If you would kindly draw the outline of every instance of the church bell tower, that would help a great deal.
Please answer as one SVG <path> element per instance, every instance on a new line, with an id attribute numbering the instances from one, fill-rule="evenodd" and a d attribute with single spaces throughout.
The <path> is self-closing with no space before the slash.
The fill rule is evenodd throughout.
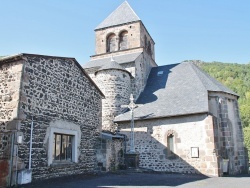
<path id="1" fill-rule="evenodd" d="M 105 97 L 102 102 L 102 112 L 103 130 L 113 130 L 112 125 L 107 122 L 112 122 L 112 118 L 122 113 L 121 104 L 128 104 L 131 92 L 136 100 L 145 87 L 149 73 L 152 67 L 158 66 L 155 62 L 155 52 L 154 47 L 155 43 L 140 19 L 128 3 L 129 2 L 125 1 L 95 28 L 95 55 L 90 56 L 91 60 L 83 66 L 85 70 L 103 92 Z"/>
<path id="2" fill-rule="evenodd" d="M 95 28 L 95 34 L 96 38 L 95 43 L 96 43 L 95 54 L 92 58 L 95 58 L 95 56 L 101 56 L 110 54 L 110 56 L 114 56 L 120 54 L 130 53 L 129 50 L 133 51 L 139 48 L 143 48 L 142 51 L 146 52 L 150 55 L 153 60 L 155 60 L 154 45 L 155 44 L 153 40 L 147 31 L 141 20 L 130 6 L 126 0 L 113 12 L 102 22 Z"/>

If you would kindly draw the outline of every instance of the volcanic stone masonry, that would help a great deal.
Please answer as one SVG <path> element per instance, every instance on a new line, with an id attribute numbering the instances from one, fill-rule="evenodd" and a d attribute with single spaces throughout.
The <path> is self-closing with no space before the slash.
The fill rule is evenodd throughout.
<path id="1" fill-rule="evenodd" d="M 6 107 L 1 109 L 1 130 L 6 129 L 6 121 L 11 122 L 16 121 L 18 131 L 23 137 L 23 143 L 18 146 L 18 160 L 21 165 L 18 166 L 18 171 L 29 165 L 29 156 L 30 130 L 32 119 L 34 127 L 33 134 L 32 162 L 31 166 L 33 179 L 41 179 L 88 172 L 93 172 L 97 163 L 96 160 L 96 153 L 94 147 L 99 136 L 99 129 L 101 125 L 101 99 L 103 95 L 77 62 L 72 58 L 64 58 L 45 56 L 27 54 L 21 55 L 21 61 L 11 63 L 7 63 L 1 66 L 2 71 L 0 76 L 6 80 L 0 85 L 1 93 L 1 105 Z M 74 133 L 73 150 L 72 162 L 57 163 L 52 160 L 54 133 L 57 132 L 67 134 Z"/>

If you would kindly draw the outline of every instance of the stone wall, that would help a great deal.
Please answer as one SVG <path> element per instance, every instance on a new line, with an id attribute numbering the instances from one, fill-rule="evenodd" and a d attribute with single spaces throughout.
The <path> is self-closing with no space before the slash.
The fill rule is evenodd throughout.
<path id="1" fill-rule="evenodd" d="M 152 38 L 147 31 L 147 30 L 141 22 L 140 33 L 141 33 L 140 37 L 141 45 L 144 49 L 144 51 L 147 51 L 150 56 L 154 61 L 155 59 L 155 53 L 154 46 L 155 44 Z M 149 49 L 149 45 L 150 47 L 150 52 Z"/>
<path id="2" fill-rule="evenodd" d="M 123 146 L 124 142 L 123 139 L 108 139 L 100 138 L 97 147 L 97 154 L 98 168 L 99 172 L 100 170 L 105 171 L 114 171 L 118 169 L 120 164 L 124 164 L 124 150 Z"/>
<path id="3" fill-rule="evenodd" d="M 102 100 L 102 128 L 103 130 L 107 130 L 113 132 L 116 130 L 116 127 L 112 127 L 114 117 L 122 113 L 123 109 L 124 110 L 121 106 L 129 103 L 129 98 L 131 93 L 130 76 L 128 72 L 120 70 L 114 69 L 110 69 L 112 70 L 102 70 L 98 72 L 95 79 L 96 83 L 104 94 L 106 98 Z"/>
<path id="4" fill-rule="evenodd" d="M 155 59 L 155 53 L 154 46 L 155 44 L 153 40 L 142 23 L 143 22 L 133 22 L 135 23 L 126 24 L 118 26 L 115 26 L 98 30 L 95 31 L 96 38 L 95 45 L 96 46 L 95 53 L 97 55 L 99 55 L 107 53 L 107 39 L 112 33 L 115 37 L 115 48 L 114 52 L 119 52 L 119 36 L 122 32 L 127 31 L 127 48 L 120 51 L 122 51 L 128 49 L 140 48 L 141 47 L 143 48 L 144 52 L 147 52 L 154 61 Z"/>
<path id="5" fill-rule="evenodd" d="M 102 117 L 103 123 L 103 130 L 111 130 L 109 126 L 109 122 L 113 120 L 112 118 L 120 114 L 124 109 L 120 108 L 120 105 L 127 104 L 129 103 L 129 97 L 131 93 L 133 94 L 135 99 L 137 99 L 142 91 L 143 91 L 146 85 L 148 76 L 152 68 L 155 64 L 152 58 L 146 53 L 142 53 L 135 61 L 136 62 L 131 62 L 120 64 L 121 66 L 131 73 L 133 79 L 129 79 L 129 76 L 123 77 L 125 73 L 120 71 L 114 70 L 109 70 L 101 71 L 96 74 L 97 68 L 88 69 L 87 71 L 89 75 L 94 81 L 102 91 L 105 95 L 106 99 L 103 99 L 103 113 L 102 111 L 103 119 Z M 117 96 L 121 96 L 118 100 Z"/>
<path id="6" fill-rule="evenodd" d="M 134 75 L 132 74 L 134 77 L 131 84 L 133 94 L 135 99 L 137 99 L 142 91 L 143 91 L 147 83 L 148 76 L 150 72 L 152 67 L 156 67 L 155 66 L 154 60 L 147 54 L 149 53 L 144 52 L 142 55 L 137 58 L 133 67 L 129 69 L 133 69 Z"/>
<path id="7" fill-rule="evenodd" d="M 119 164 L 122 164 L 123 162 L 122 154 L 123 148 L 122 141 L 123 143 L 122 139 L 114 139 L 112 140 L 108 140 L 107 143 L 107 149 L 106 153 L 107 157 L 107 162 L 106 167 L 108 171 L 113 171 L 119 169 Z"/>
<path id="8" fill-rule="evenodd" d="M 155 171 L 173 172 L 182 173 L 200 173 L 213 176 L 218 176 L 218 167 L 217 158 L 214 152 L 214 131 L 213 120 L 211 116 L 203 115 L 196 115 L 192 116 L 186 117 L 167 118 L 147 120 L 139 121 L 135 121 L 135 150 L 140 153 L 139 166 L 144 168 L 151 169 Z M 122 134 L 126 134 L 129 139 L 130 137 L 130 122 L 119 122 L 119 128 Z M 167 138 L 169 134 L 173 134 L 174 138 L 174 155 L 168 156 L 168 147 Z M 191 147 L 199 147 L 199 157 L 195 158 L 191 156 Z M 130 148 L 130 141 L 127 141 L 127 152 Z"/>
<path id="9" fill-rule="evenodd" d="M 216 129 L 218 137 L 217 142 L 217 154 L 220 160 L 220 172 L 223 173 L 223 159 L 229 159 L 229 174 L 237 174 L 242 173 L 247 171 L 247 166 L 246 162 L 247 160 L 247 156 L 244 150 L 243 135 L 241 120 L 240 121 L 239 112 L 237 98 L 238 97 L 226 94 L 210 93 L 209 104 L 209 108 L 214 117 L 216 117 L 217 129 Z"/>
<path id="10" fill-rule="evenodd" d="M 127 39 L 128 43 L 127 44 L 128 49 L 132 48 L 141 47 L 140 40 L 137 39 L 140 38 L 140 22 L 136 22 L 134 23 L 118 26 L 116 26 L 104 29 L 98 30 L 95 31 L 96 37 L 96 48 L 95 53 L 98 54 L 102 54 L 107 52 L 106 47 L 107 44 L 106 43 L 107 37 L 112 33 L 114 33 L 116 41 L 116 44 L 115 51 L 118 51 L 119 37 L 120 33 L 124 31 L 126 31 L 128 32 Z"/>
<path id="11" fill-rule="evenodd" d="M 7 130 L 7 125 L 9 121 L 10 124 L 13 119 L 17 118 L 17 111 L 18 107 L 19 97 L 20 88 L 23 63 L 22 61 L 16 61 L 18 62 L 7 63 L 0 65 L 0 117 L 0 132 L 3 132 Z"/>
<path id="12" fill-rule="evenodd" d="M 0 170 L 0 187 L 6 187 L 10 182 L 10 167 L 9 169 L 11 154 L 11 147 L 13 133 L 7 131 L 10 131 L 16 128 L 17 123 L 18 125 L 17 114 L 19 101 L 19 97 L 21 78 L 23 65 L 23 61 L 18 61 L 10 63 L 5 62 L 0 65 Z"/>
<path id="13" fill-rule="evenodd" d="M 50 57 L 46 56 L 26 55 L 24 57 L 25 61 L 23 74 L 20 109 L 19 116 L 22 117 L 21 126 L 20 130 L 23 134 L 23 144 L 19 145 L 19 157 L 27 167 L 29 158 L 30 128 L 33 117 L 34 131 L 33 129 L 32 162 L 31 167 L 33 171 L 33 179 L 41 179 L 88 172 L 93 172 L 96 165 L 95 145 L 99 134 L 98 129 L 101 119 L 101 95 L 73 59 Z M 63 163 L 49 163 L 52 157 L 53 135 L 52 129 L 69 135 L 71 131 L 76 133 L 74 137 L 75 141 L 76 150 L 74 154 L 77 155 L 75 162 Z"/>

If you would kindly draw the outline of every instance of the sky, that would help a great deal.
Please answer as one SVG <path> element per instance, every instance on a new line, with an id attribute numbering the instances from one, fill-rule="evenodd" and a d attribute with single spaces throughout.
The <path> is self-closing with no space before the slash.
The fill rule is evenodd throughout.
<path id="1" fill-rule="evenodd" d="M 142 21 L 155 42 L 156 63 L 159 65 L 164 65 L 176 63 L 186 60 L 201 60 L 207 62 L 216 61 L 232 63 L 250 63 L 250 0 L 128 0 L 128 2 Z M 94 29 L 98 25 L 125 0 L 18 0 L 0 0 L 0 56 L 22 53 L 27 53 L 68 57 L 74 57 L 82 65 L 90 60 L 89 56 L 95 55 L 95 34 Z"/>

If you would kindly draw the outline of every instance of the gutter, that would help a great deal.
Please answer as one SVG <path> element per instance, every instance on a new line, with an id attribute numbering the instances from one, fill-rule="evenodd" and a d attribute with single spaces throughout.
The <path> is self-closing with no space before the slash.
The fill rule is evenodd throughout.
<path id="1" fill-rule="evenodd" d="M 206 114 L 210 113 L 208 111 L 204 111 L 204 112 L 191 113 L 187 114 L 174 115 L 170 116 L 172 115 L 166 116 L 158 116 L 147 118 L 141 118 L 141 119 L 139 118 L 133 120 L 135 121 L 140 121 L 154 119 L 170 118 L 175 117 L 184 116 L 195 115 Z M 114 118 L 114 122 L 126 122 L 131 121 L 131 119 L 115 120 Z"/>

